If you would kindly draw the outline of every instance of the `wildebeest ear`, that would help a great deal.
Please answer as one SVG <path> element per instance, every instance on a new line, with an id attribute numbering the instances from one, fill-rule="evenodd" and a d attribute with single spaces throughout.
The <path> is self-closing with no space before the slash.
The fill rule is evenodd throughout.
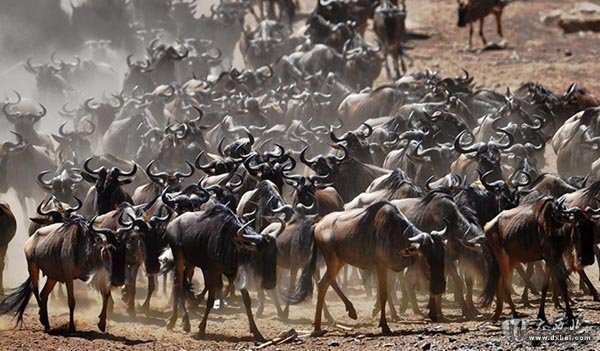
<path id="1" fill-rule="evenodd" d="M 123 186 L 124 185 L 130 184 L 132 181 L 132 179 L 124 179 L 126 180 L 121 180 L 119 181 L 119 185 Z"/>
<path id="2" fill-rule="evenodd" d="M 42 218 L 32 217 L 30 218 L 29 218 L 32 222 L 36 224 L 45 226 L 48 225 L 52 224 L 52 223 L 49 219 L 45 218 Z"/>
<path id="3" fill-rule="evenodd" d="M 90 183 L 96 183 L 98 179 L 95 177 L 85 172 L 82 172 L 81 175 L 85 181 L 89 182 Z"/>

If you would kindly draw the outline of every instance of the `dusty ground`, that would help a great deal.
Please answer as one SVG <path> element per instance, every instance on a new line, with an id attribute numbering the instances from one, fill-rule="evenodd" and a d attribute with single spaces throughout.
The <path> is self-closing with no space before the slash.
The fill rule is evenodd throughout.
<path id="1" fill-rule="evenodd" d="M 564 35 L 559 29 L 547 27 L 540 22 L 540 13 L 576 2 L 572 0 L 541 0 L 517 1 L 506 8 L 504 26 L 508 46 L 507 50 L 479 52 L 467 50 L 468 29 L 456 29 L 456 2 L 452 0 L 408 0 L 409 28 L 414 32 L 431 36 L 426 40 L 413 40 L 408 43 L 409 70 L 432 69 L 447 74 L 459 74 L 461 67 L 473 74 L 478 85 L 500 89 L 515 88 L 522 82 L 533 80 L 541 81 L 557 92 L 565 90 L 572 81 L 600 95 L 599 34 Z M 136 320 L 128 318 L 116 291 L 115 315 L 110 320 L 107 333 L 99 333 L 96 328 L 99 298 L 80 285 L 76 316 L 79 333 L 66 337 L 64 329 L 68 319 L 67 304 L 57 299 L 51 301 L 50 318 L 54 331 L 46 335 L 37 321 L 37 307 L 33 298 L 22 328 L 13 329 L 13 322 L 7 317 L 0 318 L 0 350 L 38 349 L 89 350 L 137 349 L 142 350 L 226 349 L 247 349 L 256 346 L 249 337 L 246 317 L 241 309 L 239 300 L 232 300 L 226 310 L 213 312 L 208 323 L 208 340 L 197 340 L 193 333 L 185 334 L 179 324 L 173 333 L 166 330 L 165 321 L 171 308 L 162 294 L 155 300 L 153 312 L 148 315 L 140 313 Z M 326 349 L 336 347 L 355 350 L 396 349 L 490 349 L 494 350 L 536 347 L 547 349 L 599 350 L 600 334 L 600 304 L 587 297 L 577 297 L 576 313 L 582 323 L 580 329 L 561 333 L 590 335 L 592 340 L 584 343 L 561 341 L 521 342 L 505 334 L 500 325 L 488 322 L 490 310 L 484 310 L 484 317 L 475 321 L 463 321 L 453 303 L 445 301 L 444 313 L 457 321 L 449 323 L 431 323 L 409 311 L 403 314 L 400 322 L 389 322 L 396 335 L 387 337 L 378 336 L 377 319 L 370 316 L 374 297 L 367 297 L 364 292 L 352 290 L 350 296 L 358 311 L 359 319 L 354 322 L 347 317 L 341 302 L 333 295 L 330 306 L 339 323 L 350 328 L 344 331 L 334 328 L 323 338 L 306 338 L 295 343 L 270 347 L 270 349 Z M 273 338 L 293 327 L 301 333 L 310 330 L 315 307 L 308 303 L 292 307 L 289 322 L 282 322 L 276 316 L 274 306 L 268 304 L 263 318 L 256 321 L 265 338 Z M 25 268 L 21 250 L 26 230 L 21 229 L 10 246 L 6 282 L 7 286 L 17 286 L 24 278 Z M 494 21 L 489 18 L 486 29 L 488 40 L 498 41 Z M 516 298 L 518 308 L 533 324 L 537 309 L 524 309 Z M 564 312 L 553 308 L 550 301 L 547 312 L 550 319 L 560 318 Z M 194 333 L 200 317 L 194 312 L 191 316 Z M 590 269 L 593 283 L 598 284 L 597 270 Z M 314 1 L 301 1 L 305 13 Z M 552 331 L 544 330 L 538 335 L 558 337 Z M 474 36 L 475 49 L 481 47 L 479 38 Z M 420 297 L 421 307 L 425 311 L 426 298 Z M 138 300 L 144 294 L 142 285 L 138 294 Z M 537 306 L 537 296 L 532 305 Z M 551 162 L 554 155 L 548 153 Z"/>

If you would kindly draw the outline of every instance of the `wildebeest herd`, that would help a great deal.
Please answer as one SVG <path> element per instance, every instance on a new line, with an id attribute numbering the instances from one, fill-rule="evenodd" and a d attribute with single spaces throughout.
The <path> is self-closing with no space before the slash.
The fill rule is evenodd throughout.
<path id="1" fill-rule="evenodd" d="M 517 271 L 526 305 L 530 294 L 541 294 L 538 318 L 547 323 L 544 305 L 550 287 L 555 306 L 564 303 L 567 322 L 574 323 L 568 279 L 577 274 L 585 291 L 597 302 L 600 296 L 583 268 L 600 258 L 600 100 L 574 83 L 558 94 L 537 82 L 526 82 L 513 92 L 476 88 L 468 71 L 454 77 L 426 71 L 408 73 L 404 58 L 407 11 L 403 0 L 319 0 L 297 30 L 297 4 L 291 0 L 222 0 L 210 8 L 210 15 L 197 15 L 195 1 L 132 1 L 88 2 L 73 8 L 73 22 L 85 22 L 86 14 L 100 9 L 131 21 L 120 34 L 126 53 L 127 73 L 121 78 L 100 58 L 118 55 L 107 41 L 94 41 L 95 59 L 57 55 L 27 59 L 22 66 L 36 79 L 37 95 L 31 99 L 16 92 L 2 102 L 3 124 L 9 126 L 15 138 L 0 144 L 0 192 L 16 192 L 22 212 L 32 216 L 27 223 L 17 223 L 9 205 L 0 201 L 0 256 L 4 257 L 18 226 L 30 225 L 24 249 L 29 277 L 0 302 L 0 314 L 14 313 L 20 323 L 32 294 L 39 305 L 39 321 L 49 332 L 48 299 L 57 283 L 65 284 L 70 312 L 68 329 L 75 332 L 73 280 L 82 279 L 103 296 L 98 328 L 105 332 L 117 287 L 129 314 L 136 316 L 136 287 L 144 269 L 147 277 L 147 294 L 140 310 L 149 312 L 160 274 L 170 277 L 172 308 L 167 327 L 172 329 L 181 315 L 185 332 L 191 329 L 187 308 L 205 306 L 198 334 L 205 336 L 209 314 L 216 301 L 222 304 L 239 289 L 254 339 L 265 340 L 253 318 L 251 292 L 258 297 L 257 316 L 262 316 L 267 292 L 281 319 L 288 319 L 290 307 L 308 299 L 317 285 L 314 335 L 322 334 L 322 315 L 333 322 L 324 297 L 331 286 L 353 320 L 359 317 L 347 294 L 349 266 L 356 268 L 367 290 L 375 283 L 381 332 L 389 334 L 386 306 L 396 319 L 396 292 L 418 312 L 417 293 L 424 287 L 429 296 L 428 317 L 433 322 L 445 321 L 442 297 L 448 288 L 467 320 L 482 315 L 476 304 L 479 292 L 484 307 L 497 302 L 492 320 L 501 318 L 505 299 L 516 317 L 512 272 Z M 458 0 L 458 26 L 470 25 L 490 14 L 496 15 L 498 35 L 502 36 L 501 16 L 506 0 Z M 120 91 L 81 97 L 77 87 L 85 81 L 121 82 Z M 51 111 L 40 102 L 59 102 L 62 121 L 54 133 L 46 134 L 37 126 Z M 551 149 L 556 155 L 557 174 L 543 172 Z M 201 270 L 203 291 L 196 295 L 191 279 Z M 231 67 L 237 44 L 246 67 Z M 384 66 L 390 82 L 375 85 Z M 366 40 L 366 32 L 372 24 L 375 39 Z M 290 285 L 276 284 L 285 276 Z M 40 271 L 46 279 L 41 289 Z"/>

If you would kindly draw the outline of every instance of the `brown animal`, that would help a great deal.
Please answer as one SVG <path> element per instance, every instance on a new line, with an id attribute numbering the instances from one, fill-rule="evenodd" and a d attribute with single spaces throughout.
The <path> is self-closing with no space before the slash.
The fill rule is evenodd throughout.
<path id="1" fill-rule="evenodd" d="M 65 284 L 67 288 L 69 311 L 69 319 L 68 332 L 75 332 L 74 316 L 75 302 L 73 283 L 75 279 L 87 280 L 89 284 L 101 293 L 103 302 L 98 327 L 103 333 L 106 328 L 106 321 L 107 303 L 110 297 L 110 289 L 113 271 L 113 263 L 122 253 L 115 249 L 114 242 L 108 237 L 115 237 L 113 231 L 99 230 L 94 228 L 95 217 L 89 221 L 80 215 L 73 215 L 63 223 L 57 223 L 41 228 L 25 242 L 24 248 L 29 274 L 29 278 L 0 303 L 0 316 L 16 310 L 17 323 L 22 325 L 24 312 L 32 294 L 36 296 L 40 310 L 39 316 L 46 332 L 50 331 L 47 309 L 48 296 L 58 281 Z M 38 286 L 40 269 L 47 278 L 44 287 L 40 294 Z"/>
<path id="2" fill-rule="evenodd" d="M 8 204 L 0 201 L 0 294 L 3 294 L 3 273 L 5 262 L 5 258 L 8 246 L 8 245 L 13 238 L 16 232 L 17 227 L 15 218 Z"/>
<path id="3" fill-rule="evenodd" d="M 594 261 L 593 240 L 593 221 L 600 211 L 589 208 L 582 210 L 577 207 L 567 209 L 553 197 L 545 196 L 532 203 L 525 204 L 510 210 L 504 211 L 486 225 L 484 230 L 488 247 L 491 251 L 488 255 L 488 279 L 482 295 L 484 305 L 489 305 L 496 294 L 497 304 L 493 319 L 497 321 L 502 312 L 503 300 L 507 298 L 514 318 L 518 317 L 510 292 L 511 274 L 515 267 L 521 263 L 544 260 L 547 266 L 544 278 L 538 318 L 546 322 L 544 309 L 546 296 L 551 275 L 565 302 L 567 321 L 571 324 L 575 319 L 569 301 L 567 281 L 568 273 L 563 257 L 571 255 L 575 250 L 577 266 L 591 265 Z"/>
<path id="4" fill-rule="evenodd" d="M 404 0 L 401 3 L 402 9 L 394 6 L 391 0 L 383 0 L 383 3 L 375 9 L 373 21 L 374 31 L 379 39 L 383 44 L 385 59 L 385 65 L 387 77 L 391 79 L 391 72 L 388 63 L 387 56 L 391 54 L 395 73 L 397 79 L 401 77 L 398 61 L 401 63 L 402 73 L 406 72 L 406 66 L 403 58 L 402 45 L 406 31 L 405 23 L 406 17 L 406 6 Z"/>
<path id="5" fill-rule="evenodd" d="M 430 289 L 432 296 L 430 303 L 434 303 L 445 290 L 444 263 L 444 249 L 441 237 L 445 232 L 424 233 L 417 228 L 389 202 L 379 202 L 366 208 L 332 213 L 324 217 L 315 227 L 313 232 L 314 242 L 311 258 L 302 273 L 299 288 L 293 296 L 286 296 L 293 304 L 302 301 L 312 293 L 312 278 L 316 268 L 317 248 L 323 254 L 327 267 L 326 273 L 318 284 L 318 295 L 314 325 L 314 335 L 321 335 L 321 318 L 326 291 L 331 285 L 344 303 L 350 318 L 357 319 L 356 311 L 353 305 L 341 290 L 336 281 L 337 273 L 346 263 L 364 269 L 375 268 L 378 276 L 378 293 L 381 310 L 379 326 L 384 334 L 392 333 L 386 321 L 385 310 L 388 295 L 386 274 L 388 269 L 401 271 L 414 262 L 414 256 L 423 255 L 430 274 Z"/>
<path id="6" fill-rule="evenodd" d="M 464 27 L 468 24 L 470 26 L 469 43 L 469 48 L 472 47 L 473 22 L 479 20 L 480 24 L 479 29 L 479 34 L 485 46 L 487 43 L 483 29 L 485 17 L 491 13 L 496 17 L 497 31 L 498 35 L 503 39 L 502 22 L 502 14 L 504 8 L 508 2 L 507 0 L 457 0 L 458 4 L 458 27 Z"/>

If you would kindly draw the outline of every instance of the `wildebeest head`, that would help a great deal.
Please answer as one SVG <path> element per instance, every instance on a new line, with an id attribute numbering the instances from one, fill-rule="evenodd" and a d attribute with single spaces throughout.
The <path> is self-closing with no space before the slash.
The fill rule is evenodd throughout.
<path id="1" fill-rule="evenodd" d="M 262 288 L 270 290 L 275 288 L 276 284 L 277 250 L 275 235 L 263 234 L 256 233 L 251 227 L 252 220 L 239 228 L 235 242 L 239 245 L 251 249 L 254 253 L 254 259 L 250 262 L 254 270 L 259 273 L 262 281 Z"/>
<path id="2" fill-rule="evenodd" d="M 343 150 L 344 154 L 342 157 L 340 157 L 333 155 L 324 156 L 322 155 L 318 155 L 311 159 L 306 159 L 305 154 L 308 149 L 308 145 L 303 149 L 300 154 L 300 160 L 305 164 L 311 168 L 317 175 L 322 176 L 328 175 L 327 181 L 330 181 L 337 176 L 337 172 L 338 166 L 346 161 L 350 158 L 350 151 L 345 145 L 339 144 L 336 146 Z"/>
<path id="3" fill-rule="evenodd" d="M 370 152 L 370 146 L 367 140 L 373 133 L 373 129 L 370 125 L 366 123 L 362 123 L 363 126 L 366 127 L 366 131 L 358 131 L 347 132 L 339 138 L 334 133 L 333 126 L 330 130 L 330 137 L 334 142 L 339 143 L 345 143 L 352 154 L 360 161 L 368 163 L 372 163 L 372 158 Z"/>
<path id="4" fill-rule="evenodd" d="M 144 259 L 144 265 L 148 274 L 154 274 L 159 272 L 160 268 L 159 256 L 164 247 L 164 242 L 163 238 L 166 228 L 167 223 L 171 219 L 173 212 L 170 207 L 164 206 L 164 215 L 161 216 L 155 215 L 148 219 L 145 212 L 153 206 L 157 198 L 144 206 L 138 211 L 140 215 L 137 213 L 133 216 L 129 213 L 125 213 L 129 218 L 129 223 L 123 221 L 123 218 L 119 218 L 120 225 L 127 226 L 133 222 L 134 227 L 141 235 L 143 247 Z"/>
<path id="5" fill-rule="evenodd" d="M 458 27 L 464 27 L 470 22 L 470 18 L 469 14 L 470 8 L 469 2 L 464 0 L 457 0 L 458 6 L 458 24 L 457 22 Z"/>
<path id="6" fill-rule="evenodd" d="M 39 64 L 34 64 L 31 62 L 33 58 L 29 58 L 24 65 L 25 70 L 31 74 L 35 75 L 37 88 L 40 92 L 49 93 L 60 95 L 64 92 L 72 89 L 72 88 L 61 75 L 62 67 L 56 67 L 53 63 Z"/>
<path id="7" fill-rule="evenodd" d="M 14 90 L 14 92 L 17 96 L 17 101 L 13 102 L 6 102 L 3 107 L 2 111 L 9 122 L 14 125 L 16 131 L 21 134 L 26 135 L 26 136 L 35 133 L 34 127 L 46 114 L 47 110 L 43 105 L 39 104 L 40 109 L 38 113 L 16 111 L 12 111 L 14 107 L 21 102 L 22 99 L 20 94 Z"/>
<path id="8" fill-rule="evenodd" d="M 82 173 L 83 178 L 87 181 L 95 184 L 96 196 L 96 211 L 100 214 L 104 214 L 116 208 L 116 206 L 125 201 L 131 201 L 128 196 L 121 188 L 121 186 L 131 183 L 133 177 L 137 171 L 137 164 L 133 163 L 133 169 L 129 172 L 125 172 L 115 166 L 109 170 L 102 166 L 96 169 L 91 169 L 89 165 L 93 157 L 90 157 L 84 163 L 84 168 L 86 172 Z M 129 179 L 119 179 L 121 176 Z"/>
<path id="9" fill-rule="evenodd" d="M 81 170 L 75 169 L 63 169 L 62 171 L 52 178 L 48 180 L 43 179 L 46 175 L 52 173 L 52 171 L 48 170 L 42 172 L 37 176 L 38 183 L 44 191 L 57 197 L 57 199 L 63 202 L 70 201 L 73 197 L 77 187 L 83 180 L 81 173 Z"/>
<path id="10" fill-rule="evenodd" d="M 129 226 L 120 228 L 115 231 L 104 228 L 95 228 L 94 225 L 97 215 L 88 222 L 87 231 L 95 236 L 95 245 L 99 251 L 101 260 L 105 267 L 110 273 L 110 282 L 112 286 L 121 286 L 125 284 L 126 260 L 126 235 L 133 227 L 133 223 Z"/>
<path id="11" fill-rule="evenodd" d="M 9 189 L 11 180 L 7 178 L 6 174 L 8 161 L 13 157 L 17 156 L 24 151 L 30 146 L 29 142 L 24 139 L 21 135 L 15 132 L 11 132 L 17 137 L 17 143 L 7 142 L 0 144 L 0 192 L 5 192 Z"/>
<path id="12" fill-rule="evenodd" d="M 194 173 L 194 167 L 189 161 L 185 161 L 189 171 L 186 173 L 178 171 L 172 172 L 163 172 L 153 173 L 152 168 L 156 161 L 152 160 L 146 167 L 146 173 L 151 180 L 153 182 L 158 184 L 164 188 L 167 187 L 171 188 L 174 192 L 180 190 L 181 186 L 182 179 L 191 177 Z"/>
<path id="13" fill-rule="evenodd" d="M 493 177 L 495 180 L 502 179 L 501 160 L 501 151 L 512 146 L 514 142 L 514 137 L 510 132 L 500 129 L 499 131 L 503 133 L 508 137 L 508 141 L 504 144 L 491 141 L 486 143 L 482 142 L 475 143 L 473 134 L 466 130 L 462 131 L 456 138 L 454 142 L 454 147 L 457 152 L 463 154 L 474 154 L 473 156 L 478 163 L 478 171 L 482 173 L 493 171 Z M 466 134 L 470 135 L 473 141 L 469 145 L 462 144 L 462 137 Z"/>
<path id="14" fill-rule="evenodd" d="M 572 224 L 572 228 L 571 239 L 574 245 L 577 259 L 577 264 L 585 266 L 594 264 L 594 249 L 595 245 L 594 240 L 594 225 L 600 217 L 600 209 L 593 209 L 589 207 L 583 210 L 576 207 L 569 209 L 562 209 L 563 213 L 568 213 Z"/>
<path id="15" fill-rule="evenodd" d="M 85 100 L 83 106 L 85 111 L 91 115 L 96 121 L 100 134 L 104 135 L 112 123 L 115 119 L 117 114 L 121 109 L 125 103 L 124 97 L 120 94 L 113 94 L 113 97 L 117 99 L 117 104 L 112 104 L 109 102 L 104 102 L 93 105 L 91 104 L 94 99 L 93 97 Z"/>
<path id="16" fill-rule="evenodd" d="M 493 174 L 493 171 L 489 171 L 484 174 L 480 174 L 480 180 L 485 189 L 494 194 L 498 203 L 498 208 L 500 211 L 513 208 L 519 205 L 520 196 L 518 188 L 526 186 L 531 183 L 531 176 L 525 172 L 519 171 L 518 173 L 523 175 L 525 179 L 520 181 L 517 178 L 516 174 L 511 177 L 512 179 L 510 184 L 501 179 L 496 181 L 490 182 L 491 175 Z"/>
<path id="17" fill-rule="evenodd" d="M 89 129 L 79 131 L 75 130 L 71 132 L 66 132 L 64 128 L 67 122 L 65 122 L 58 128 L 59 135 L 52 134 L 52 137 L 59 143 L 58 152 L 61 152 L 66 155 L 73 155 L 79 159 L 84 159 L 92 156 L 91 143 L 88 137 L 94 134 L 96 127 L 92 121 L 86 119 L 85 122 L 89 125 Z"/>
<path id="18" fill-rule="evenodd" d="M 146 59 L 143 61 L 132 61 L 133 55 L 129 55 L 126 59 L 129 70 L 126 72 L 123 83 L 123 91 L 127 93 L 132 93 L 136 87 L 143 92 L 150 92 L 154 87 L 154 83 L 152 80 L 151 75 L 150 60 Z"/>
<path id="19" fill-rule="evenodd" d="M 430 281 L 430 290 L 432 294 L 441 294 L 445 292 L 446 286 L 446 280 L 444 270 L 444 259 L 445 255 L 444 240 L 443 238 L 446 231 L 446 228 L 440 232 L 432 231 L 431 234 L 426 233 L 422 233 L 410 238 L 411 245 L 408 250 L 412 252 L 417 251 L 421 253 L 428 267 L 428 273 Z"/>

